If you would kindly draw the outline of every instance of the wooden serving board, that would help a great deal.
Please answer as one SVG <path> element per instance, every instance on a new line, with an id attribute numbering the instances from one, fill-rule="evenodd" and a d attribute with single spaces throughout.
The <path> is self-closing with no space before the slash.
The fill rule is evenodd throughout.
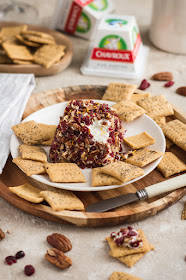
<path id="1" fill-rule="evenodd" d="M 91 227 L 117 225 L 123 223 L 127 223 L 139 220 L 151 216 L 175 203 L 186 194 L 186 187 L 140 202 L 135 202 L 112 211 L 103 213 L 89 213 L 78 211 L 66 211 L 55 212 L 47 204 L 35 204 L 25 201 L 9 191 L 8 186 L 14 186 L 28 182 L 43 189 L 52 187 L 46 186 L 26 176 L 16 165 L 12 163 L 10 156 L 3 171 L 3 173 L 0 177 L 0 196 L 16 207 L 26 212 L 41 218 L 61 223 L 66 223 L 81 226 Z M 102 96 L 106 88 L 105 86 L 95 86 L 86 85 L 82 86 L 78 86 L 56 89 L 45 92 L 41 92 L 31 96 L 24 113 L 23 118 L 36 111 L 49 105 L 73 99 L 101 99 Z M 156 169 L 140 180 L 132 184 L 112 190 L 92 192 L 76 192 L 76 195 L 82 200 L 86 207 L 88 204 L 130 192 L 134 192 L 145 187 L 165 180 L 161 173 Z M 186 157 L 185 153 L 182 149 L 174 145 L 170 150 L 178 156 L 183 162 Z M 174 106 L 174 114 L 173 118 L 177 118 L 186 123 L 186 115 Z"/>
<path id="2" fill-rule="evenodd" d="M 35 25 L 31 25 L 27 24 L 28 28 L 28 30 L 33 30 L 47 33 L 53 36 L 54 37 L 57 44 L 61 44 L 66 46 L 65 55 L 58 63 L 53 64 L 50 68 L 46 68 L 36 64 L 25 65 L 7 64 L 0 64 L 0 72 L 3 73 L 32 73 L 36 76 L 45 76 L 57 74 L 65 70 L 69 65 L 71 63 L 73 51 L 73 45 L 71 40 L 65 35 L 59 32 L 43 27 Z M 10 22 L 0 22 L 0 29 L 3 27 L 9 27 L 21 25 L 24 23 Z"/>

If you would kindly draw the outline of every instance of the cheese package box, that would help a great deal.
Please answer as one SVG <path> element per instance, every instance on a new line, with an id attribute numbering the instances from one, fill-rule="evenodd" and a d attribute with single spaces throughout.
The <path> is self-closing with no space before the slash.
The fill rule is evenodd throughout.
<path id="1" fill-rule="evenodd" d="M 88 52 L 82 67 L 81 68 L 81 72 L 86 75 L 105 76 L 125 78 L 137 78 L 141 76 L 144 70 L 146 60 L 148 53 L 148 48 L 143 46 L 141 38 L 136 20 L 134 16 L 129 16 L 110 14 L 108 14 L 103 16 L 99 23 L 96 31 L 96 35 L 94 41 L 90 45 Z"/>
<path id="2" fill-rule="evenodd" d="M 103 15 L 110 13 L 114 10 L 113 0 L 58 0 L 58 4 L 56 6 L 56 10 L 53 25 L 53 27 L 67 32 L 78 36 L 88 40 L 92 38 L 99 20 L 101 19 Z"/>

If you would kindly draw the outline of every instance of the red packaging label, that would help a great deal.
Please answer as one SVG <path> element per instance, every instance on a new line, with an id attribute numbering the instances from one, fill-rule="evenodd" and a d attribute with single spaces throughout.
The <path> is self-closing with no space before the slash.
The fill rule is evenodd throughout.
<path id="1" fill-rule="evenodd" d="M 83 7 L 89 4 L 95 0 L 75 0 L 77 3 Z"/>
<path id="2" fill-rule="evenodd" d="M 141 43 L 141 38 L 139 34 L 138 34 L 135 45 L 133 51 L 121 50 L 113 50 L 101 48 L 94 48 L 92 52 L 91 59 L 101 60 L 112 61 L 123 62 L 134 63 L 136 57 Z"/>
<path id="3" fill-rule="evenodd" d="M 81 14 L 82 9 L 83 8 L 76 3 L 77 2 L 72 2 L 72 5 L 67 19 L 66 24 L 64 29 L 65 31 L 73 34 L 76 30 L 76 25 L 77 27 L 78 20 Z"/>

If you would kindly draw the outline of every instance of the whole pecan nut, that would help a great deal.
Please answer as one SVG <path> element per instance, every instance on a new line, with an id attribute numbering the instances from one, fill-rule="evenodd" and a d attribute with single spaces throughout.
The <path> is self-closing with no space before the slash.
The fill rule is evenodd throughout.
<path id="1" fill-rule="evenodd" d="M 184 87 L 180 87 L 176 90 L 176 94 L 177 93 L 180 95 L 186 96 L 186 86 L 182 86 Z"/>
<path id="2" fill-rule="evenodd" d="M 54 248 L 47 250 L 47 253 L 45 255 L 46 260 L 52 264 L 62 269 L 64 269 L 70 267 L 72 264 L 72 260 L 68 257 L 61 251 L 55 248 Z"/>
<path id="3" fill-rule="evenodd" d="M 159 72 L 161 73 L 157 73 L 152 76 L 151 79 L 159 81 L 171 81 L 173 80 L 173 76 L 171 72 Z"/>
<path id="4" fill-rule="evenodd" d="M 0 240 L 4 239 L 5 238 L 5 234 L 0 228 Z"/>
<path id="5" fill-rule="evenodd" d="M 59 250 L 60 250 L 65 253 L 71 250 L 72 249 L 72 245 L 70 240 L 68 238 L 61 234 L 57 233 L 53 233 L 53 234 L 48 236 L 47 238 L 47 242 L 53 247 Z"/>

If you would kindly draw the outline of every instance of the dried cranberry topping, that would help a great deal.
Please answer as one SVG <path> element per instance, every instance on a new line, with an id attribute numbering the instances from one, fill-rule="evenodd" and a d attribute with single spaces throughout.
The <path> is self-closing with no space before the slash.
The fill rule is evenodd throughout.
<path id="1" fill-rule="evenodd" d="M 138 241 L 134 241 L 136 242 L 131 242 L 130 245 L 135 248 L 138 247 L 140 242 Z"/>
<path id="2" fill-rule="evenodd" d="M 143 81 L 142 79 L 141 85 L 140 83 L 139 89 L 143 90 L 147 89 L 150 85 L 150 84 L 145 78 Z"/>
<path id="3" fill-rule="evenodd" d="M 17 263 L 17 260 L 15 256 L 9 256 L 5 258 L 5 260 L 8 265 L 12 265 L 13 263 Z"/>
<path id="4" fill-rule="evenodd" d="M 165 87 L 172 87 L 170 86 L 174 85 L 174 81 L 169 81 L 165 83 L 164 86 Z"/>
<path id="5" fill-rule="evenodd" d="M 128 230 L 133 230 L 133 227 L 129 226 L 128 225 Z"/>
<path id="6" fill-rule="evenodd" d="M 110 235 L 111 238 L 114 238 L 116 235 L 115 231 L 114 233 L 113 231 Z"/>
<path id="7" fill-rule="evenodd" d="M 30 276 L 34 274 L 35 272 L 35 268 L 31 265 L 27 265 L 26 267 L 25 265 L 24 271 L 27 276 Z"/>
<path id="8" fill-rule="evenodd" d="M 25 255 L 26 254 L 22 251 L 18 251 L 15 256 L 17 260 L 18 259 L 23 258 Z"/>

